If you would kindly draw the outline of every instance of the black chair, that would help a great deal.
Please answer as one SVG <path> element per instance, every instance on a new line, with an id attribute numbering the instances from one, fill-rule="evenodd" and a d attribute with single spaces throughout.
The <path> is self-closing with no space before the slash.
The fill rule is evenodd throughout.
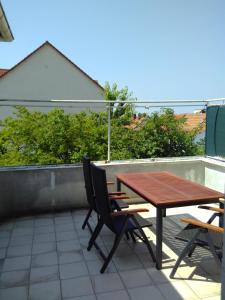
<path id="1" fill-rule="evenodd" d="M 204 206 L 199 206 L 200 209 L 205 209 L 216 212 L 212 216 L 207 223 L 195 219 L 189 218 L 182 218 L 181 221 L 188 224 L 180 233 L 176 238 L 181 240 L 188 241 L 187 245 L 185 247 L 178 258 L 171 272 L 170 277 L 173 278 L 181 262 L 185 257 L 186 255 L 191 256 L 197 246 L 203 247 L 209 250 L 212 254 L 218 266 L 222 265 L 221 264 L 222 259 L 223 237 L 224 228 L 217 226 L 211 224 L 214 219 L 218 216 L 221 217 L 221 213 L 223 215 L 224 211 L 223 209 L 214 207 Z"/>
<path id="2" fill-rule="evenodd" d="M 91 163 L 90 158 L 84 155 L 83 160 L 83 170 L 85 186 L 87 200 L 89 205 L 89 209 L 82 226 L 83 230 L 87 224 L 87 226 L 92 233 L 92 229 L 89 222 L 88 221 L 93 211 L 98 212 L 96 211 L 95 196 L 93 186 L 92 176 L 91 171 L 91 166 L 90 168 Z M 109 195 L 111 203 L 113 209 L 120 210 L 124 208 L 128 208 L 128 207 L 127 203 L 123 202 L 122 199 L 127 199 L 130 197 L 125 196 L 125 192 L 111 192 L 113 193 L 109 193 Z M 120 200 L 120 203 L 117 202 L 117 200 Z"/>
<path id="3" fill-rule="evenodd" d="M 97 225 L 95 229 L 89 242 L 88 251 L 91 249 L 104 224 L 115 234 L 115 238 L 114 243 L 110 252 L 107 257 L 103 256 L 104 263 L 100 271 L 102 273 L 105 271 L 124 234 L 128 233 L 133 234 L 134 230 L 138 230 L 143 240 L 146 244 L 153 261 L 155 261 L 155 257 L 149 242 L 142 228 L 138 222 L 135 216 L 138 212 L 145 212 L 149 210 L 145 209 L 128 209 L 120 211 L 113 211 L 109 201 L 107 186 L 106 177 L 106 171 L 94 165 L 91 165 L 92 172 L 93 176 L 93 183 L 95 194 L 95 199 L 96 207 L 99 217 Z M 152 225 L 148 223 L 148 227 Z"/>

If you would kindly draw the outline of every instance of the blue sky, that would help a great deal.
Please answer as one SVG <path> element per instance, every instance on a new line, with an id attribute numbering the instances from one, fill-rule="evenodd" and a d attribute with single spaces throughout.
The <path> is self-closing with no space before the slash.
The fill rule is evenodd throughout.
<path id="1" fill-rule="evenodd" d="M 1 0 L 15 39 L 12 43 L 0 43 L 0 68 L 10 68 L 47 40 L 57 48 L 92 77 L 97 80 L 103 85 L 107 80 L 111 83 L 116 82 L 119 87 L 127 86 L 138 99 L 199 99 L 225 96 L 225 0 L 101 0 L 38 0 L 21 0 L 17 1 Z"/>

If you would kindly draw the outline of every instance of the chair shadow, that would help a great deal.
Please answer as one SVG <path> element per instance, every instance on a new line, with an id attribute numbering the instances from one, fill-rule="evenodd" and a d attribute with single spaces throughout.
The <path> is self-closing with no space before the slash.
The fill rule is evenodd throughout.
<path id="1" fill-rule="evenodd" d="M 174 279 L 180 280 L 184 280 L 205 281 L 221 282 L 220 275 L 221 269 L 216 272 L 215 274 L 211 274 L 210 265 L 202 269 L 202 264 L 211 261 L 215 262 L 214 268 L 216 264 L 212 255 L 208 250 L 202 247 L 198 246 L 195 250 L 191 257 L 185 257 L 180 265 L 178 269 L 179 274 L 179 268 L 186 267 L 195 267 L 191 273 L 186 277 L 182 276 L 174 276 Z M 179 223 L 179 219 L 184 217 L 187 218 L 193 218 L 193 216 L 189 214 L 179 214 L 181 215 L 168 216 L 163 219 L 163 243 L 167 246 L 178 256 L 184 248 L 187 242 L 181 240 L 176 238 L 176 235 L 178 235 L 186 225 L 180 222 Z M 174 266 L 176 261 L 173 257 L 172 259 L 164 250 L 163 253 L 163 269 L 170 269 L 173 267 L 170 263 L 174 260 Z M 150 229 L 156 236 L 156 217 L 152 218 L 148 218 L 146 219 L 154 225 Z M 153 250 L 155 251 L 155 246 Z"/>

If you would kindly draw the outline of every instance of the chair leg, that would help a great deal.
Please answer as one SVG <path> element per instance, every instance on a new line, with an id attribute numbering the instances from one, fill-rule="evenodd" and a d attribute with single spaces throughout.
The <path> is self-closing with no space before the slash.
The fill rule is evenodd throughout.
<path id="1" fill-rule="evenodd" d="M 211 224 L 218 215 L 219 217 L 219 213 L 214 213 L 209 219 L 207 222 L 209 224 Z M 196 244 L 192 244 L 194 245 L 192 246 L 190 252 L 189 250 L 188 256 L 191 257 L 197 245 Z"/>
<path id="2" fill-rule="evenodd" d="M 89 241 L 88 245 L 87 250 L 90 251 L 92 247 L 95 242 L 96 239 L 102 228 L 104 224 L 100 219 L 99 220 L 95 229 Z"/>
<path id="3" fill-rule="evenodd" d="M 148 249 L 154 263 L 156 261 L 155 256 L 153 252 L 152 248 L 147 237 L 144 232 L 142 228 L 139 224 L 135 218 L 136 217 L 132 217 L 132 219 L 140 233 L 143 238 L 143 240 L 147 246 Z"/>
<path id="4" fill-rule="evenodd" d="M 129 232 L 133 242 L 136 243 L 136 240 L 133 232 L 131 231 Z"/>
<path id="5" fill-rule="evenodd" d="M 209 247 L 211 251 L 218 266 L 221 266 L 221 262 L 216 252 L 215 248 L 213 244 L 213 242 L 211 238 L 210 234 L 207 230 L 206 235 Z"/>
<path id="6" fill-rule="evenodd" d="M 90 208 L 84 221 L 83 225 L 82 226 L 83 231 L 88 222 L 89 217 L 91 216 L 92 210 L 91 208 Z"/>
<path id="7" fill-rule="evenodd" d="M 188 257 L 191 257 L 197 245 L 195 244 L 194 243 L 191 247 L 190 251 L 189 249 Z"/>
<path id="8" fill-rule="evenodd" d="M 118 235 L 120 236 L 116 235 L 114 243 L 112 248 L 102 267 L 100 270 L 101 273 L 105 273 L 104 272 L 108 265 L 114 253 L 118 246 L 123 235 L 123 232 L 122 234 Z"/>
<path id="9" fill-rule="evenodd" d="M 131 239 L 129 237 L 129 236 L 128 232 L 125 233 L 127 240 Z"/>
<path id="10" fill-rule="evenodd" d="M 104 273 L 104 272 L 108 265 L 112 257 L 120 242 L 123 236 L 126 231 L 127 224 L 128 220 L 128 216 L 126 220 L 127 221 L 125 221 L 122 229 L 119 235 L 116 235 L 113 246 L 111 250 L 102 267 L 100 270 L 100 273 Z"/>
<path id="11" fill-rule="evenodd" d="M 173 278 L 181 262 L 186 255 L 190 250 L 190 249 L 200 233 L 200 230 L 198 230 L 196 234 L 193 237 L 187 244 L 181 253 L 176 262 L 175 265 L 172 270 L 170 276 L 170 278 Z"/>

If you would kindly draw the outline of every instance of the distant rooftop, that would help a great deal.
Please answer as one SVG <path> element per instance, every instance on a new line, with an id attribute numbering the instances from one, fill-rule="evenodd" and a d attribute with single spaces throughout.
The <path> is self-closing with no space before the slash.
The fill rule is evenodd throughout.
<path id="1" fill-rule="evenodd" d="M 187 130 L 191 130 L 195 129 L 200 126 L 202 126 L 202 131 L 206 131 L 205 130 L 206 114 L 201 112 L 198 112 L 196 113 L 177 114 L 176 117 L 179 118 L 186 118 L 186 122 L 184 126 L 185 129 Z"/>
<path id="2" fill-rule="evenodd" d="M 0 77 L 7 72 L 8 72 L 8 69 L 0 69 Z"/>

